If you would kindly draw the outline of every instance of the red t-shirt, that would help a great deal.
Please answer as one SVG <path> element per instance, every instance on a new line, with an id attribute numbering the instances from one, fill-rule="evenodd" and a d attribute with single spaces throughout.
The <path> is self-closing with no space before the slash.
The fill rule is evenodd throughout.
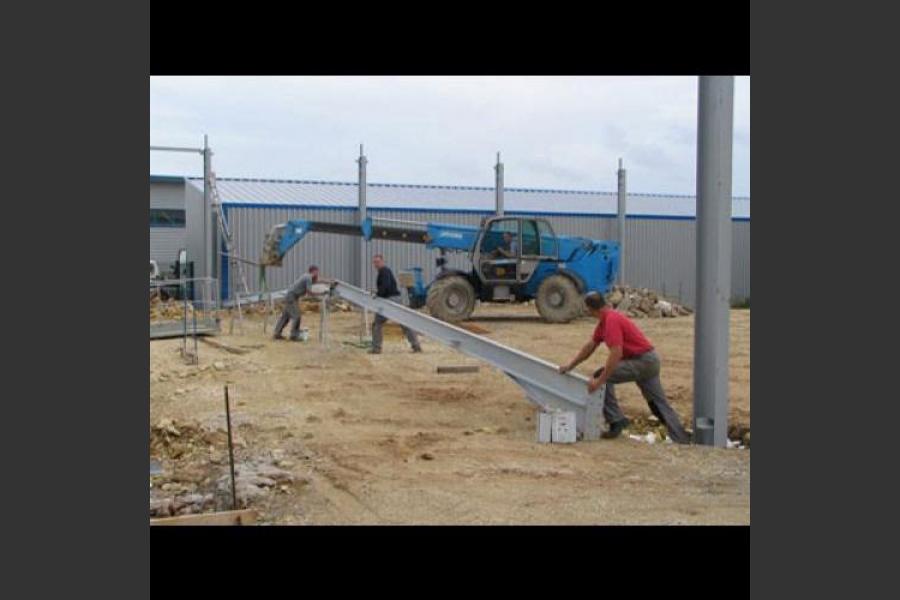
<path id="1" fill-rule="evenodd" d="M 598 344 L 604 341 L 608 347 L 623 346 L 623 358 L 629 358 L 640 355 L 653 349 L 652 345 L 634 323 L 624 315 L 614 310 L 606 310 L 604 319 L 597 324 L 593 336 L 593 341 Z"/>

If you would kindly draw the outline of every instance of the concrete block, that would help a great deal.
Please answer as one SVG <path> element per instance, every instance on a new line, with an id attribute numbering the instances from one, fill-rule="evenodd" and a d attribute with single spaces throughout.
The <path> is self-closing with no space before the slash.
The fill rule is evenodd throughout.
<path id="1" fill-rule="evenodd" d="M 551 439 L 553 443 L 574 443 L 576 440 L 576 416 L 574 412 L 559 412 L 552 415 Z"/>
<path id="2" fill-rule="evenodd" d="M 537 417 L 537 441 L 540 443 L 550 443 L 552 440 L 552 414 L 538 410 Z"/>

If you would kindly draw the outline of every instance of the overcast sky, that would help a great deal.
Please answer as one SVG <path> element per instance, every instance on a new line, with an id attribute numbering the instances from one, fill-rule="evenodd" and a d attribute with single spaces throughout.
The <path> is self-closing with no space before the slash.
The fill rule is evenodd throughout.
<path id="1" fill-rule="evenodd" d="M 214 151 L 214 168 L 218 176 L 356 181 L 359 144 L 365 143 L 369 182 L 493 186 L 496 151 L 502 151 L 506 186 L 615 191 L 617 158 L 624 157 L 630 192 L 695 194 L 697 77 L 150 77 L 150 140 L 153 145 L 200 146 L 205 132 Z M 735 78 L 733 193 L 737 196 L 750 196 L 750 77 Z M 151 174 L 200 175 L 203 167 L 199 156 L 150 152 Z"/>

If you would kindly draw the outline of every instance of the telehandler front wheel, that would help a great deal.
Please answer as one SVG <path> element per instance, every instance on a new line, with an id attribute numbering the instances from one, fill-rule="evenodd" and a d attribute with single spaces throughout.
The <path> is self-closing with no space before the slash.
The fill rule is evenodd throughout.
<path id="1" fill-rule="evenodd" d="M 583 315 L 583 298 L 574 282 L 566 276 L 556 274 L 548 277 L 540 284 L 537 291 L 536 302 L 539 314 L 545 321 L 553 323 L 566 323 Z"/>
<path id="2" fill-rule="evenodd" d="M 461 276 L 450 276 L 438 280 L 431 284 L 428 291 L 426 303 L 431 315 L 446 322 L 456 322 L 468 319 L 474 310 L 476 297 L 474 288 L 468 280 Z"/>

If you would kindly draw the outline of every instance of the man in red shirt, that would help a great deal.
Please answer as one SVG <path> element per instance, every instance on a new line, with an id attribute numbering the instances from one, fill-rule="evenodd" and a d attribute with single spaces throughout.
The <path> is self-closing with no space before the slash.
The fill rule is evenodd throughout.
<path id="1" fill-rule="evenodd" d="M 596 391 L 601 385 L 606 384 L 604 403 L 604 417 L 609 426 L 609 431 L 603 434 L 603 438 L 616 438 L 630 422 L 622 413 L 614 393 L 614 384 L 633 381 L 637 384 L 651 411 L 667 428 L 670 438 L 677 443 L 690 443 L 690 437 L 684 429 L 678 416 L 668 403 L 659 378 L 660 368 L 659 358 L 650 342 L 630 319 L 608 306 L 600 293 L 592 292 L 585 296 L 585 303 L 590 313 L 599 320 L 592 337 L 582 348 L 572 361 L 559 367 L 560 373 L 566 373 L 588 358 L 601 343 L 605 342 L 610 352 L 604 367 L 595 371 L 588 384 L 589 392 Z"/>

